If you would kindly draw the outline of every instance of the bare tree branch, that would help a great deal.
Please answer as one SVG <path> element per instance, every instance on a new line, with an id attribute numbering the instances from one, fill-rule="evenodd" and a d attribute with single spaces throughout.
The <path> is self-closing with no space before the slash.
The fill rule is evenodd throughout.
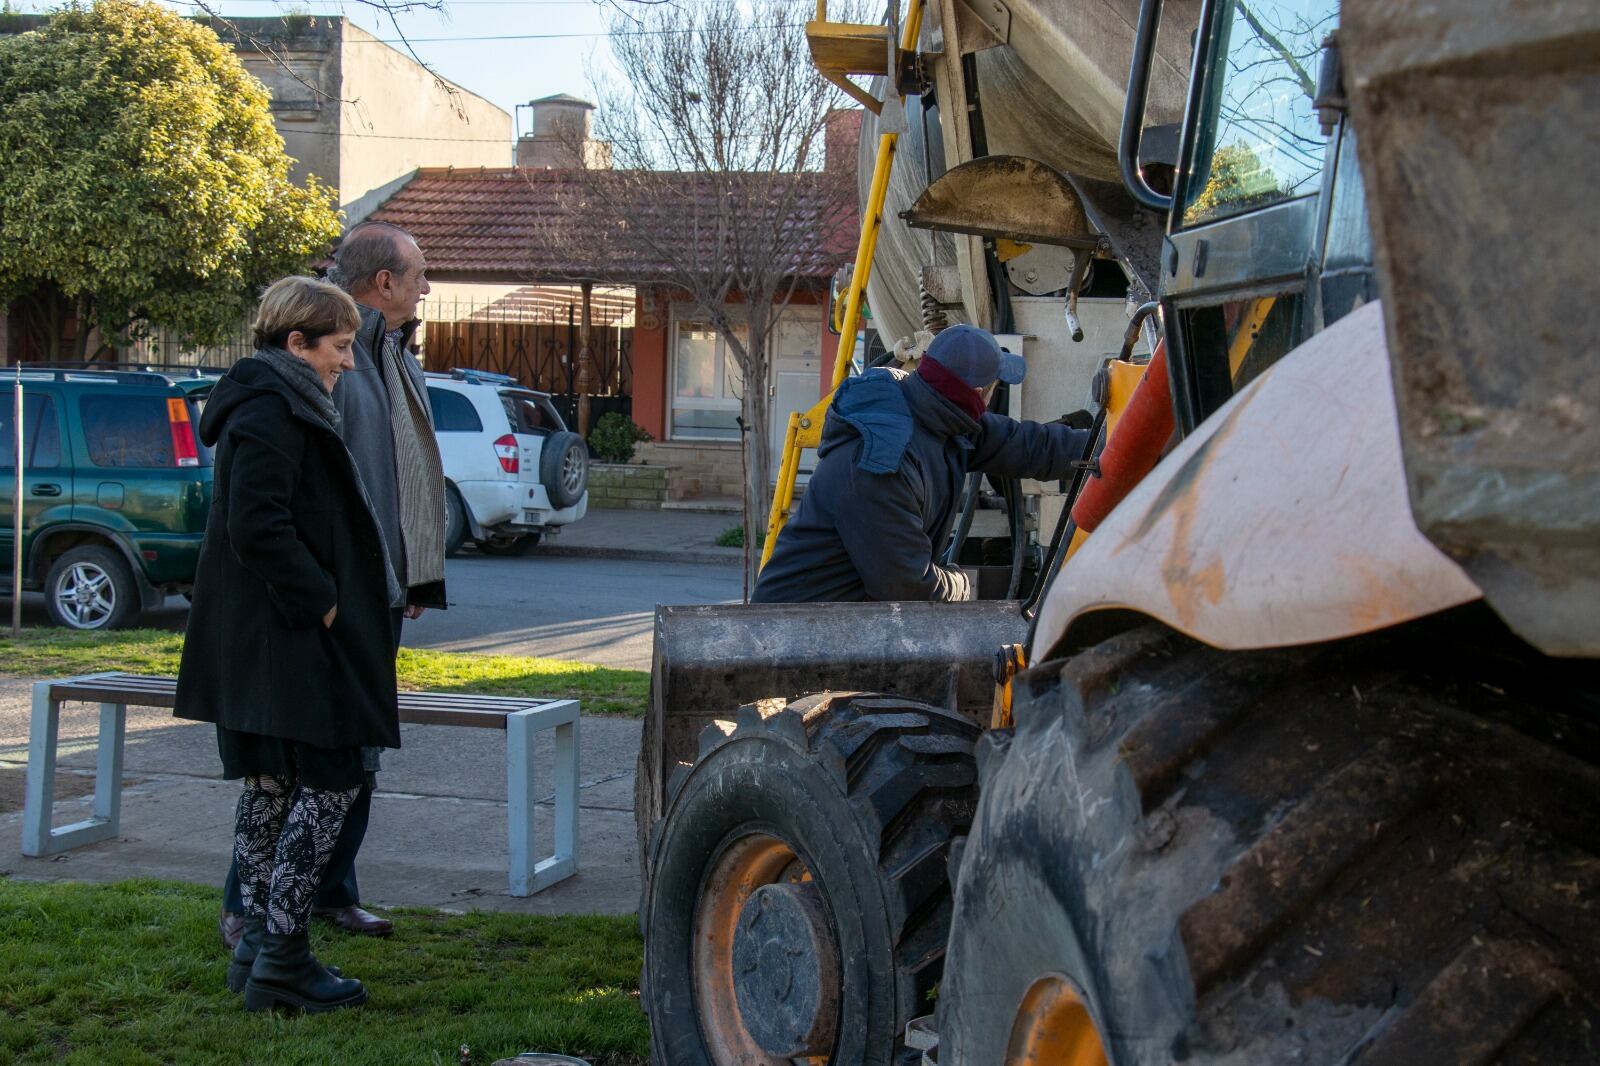
<path id="1" fill-rule="evenodd" d="M 1237 5 L 1237 10 L 1257 35 L 1264 45 L 1277 54 L 1288 68 L 1294 72 L 1304 93 L 1309 97 L 1315 97 L 1315 82 L 1290 50 L 1276 34 L 1272 33 L 1250 9 L 1248 5 L 1241 0 Z"/>
<path id="2" fill-rule="evenodd" d="M 215 27 L 219 25 L 258 54 L 272 61 L 282 72 L 321 99 L 357 105 L 359 100 L 333 96 L 305 77 L 291 65 L 286 52 L 272 42 L 248 31 L 235 19 L 224 15 L 207 0 L 179 0 L 205 15 Z M 460 90 L 441 76 L 419 56 L 399 23 L 398 15 L 420 10 L 440 12 L 445 10 L 446 0 L 351 0 L 379 12 L 390 22 L 409 57 L 426 71 L 439 89 L 445 93 L 458 117 L 465 117 L 465 110 L 459 98 Z M 297 19 L 313 20 L 318 17 L 290 9 L 281 15 L 287 29 Z"/>
<path id="3" fill-rule="evenodd" d="M 755 531 L 763 527 L 770 498 L 773 461 L 770 434 L 771 356 L 778 324 L 796 294 L 818 286 L 847 258 L 853 242 L 855 183 L 853 151 L 838 170 L 824 167 L 830 115 L 845 102 L 841 93 L 814 73 L 803 33 L 816 8 L 806 0 L 712 0 L 706 3 L 631 9 L 614 19 L 611 47 L 626 80 L 620 85 L 596 85 L 596 139 L 609 144 L 610 170 L 595 165 L 600 153 L 584 142 L 581 126 L 560 132 L 573 170 L 529 173 L 529 182 L 549 185 L 558 204 L 530 253 L 530 273 L 538 262 L 615 281 L 620 271 L 633 270 L 636 282 L 657 284 L 686 303 L 718 332 L 743 384 L 738 390 L 745 470 L 746 578 L 753 584 L 757 552 Z M 622 32 L 635 25 L 651 32 Z"/>

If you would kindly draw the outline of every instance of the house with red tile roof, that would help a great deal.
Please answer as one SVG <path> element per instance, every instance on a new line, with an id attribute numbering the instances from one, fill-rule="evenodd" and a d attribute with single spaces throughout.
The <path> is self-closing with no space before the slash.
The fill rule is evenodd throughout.
<path id="1" fill-rule="evenodd" d="M 568 323 L 581 320 L 579 291 L 588 285 L 600 409 L 625 409 L 657 442 L 641 450 L 645 458 L 679 468 L 670 489 L 675 497 L 730 497 L 739 494 L 739 396 L 743 386 L 722 338 L 673 281 L 673 267 L 658 251 L 669 246 L 675 255 L 708 239 L 703 214 L 683 207 L 719 194 L 712 175 L 676 172 L 641 183 L 627 176 L 523 165 L 503 168 L 424 168 L 369 215 L 412 232 L 427 257 L 433 292 L 424 304 L 423 358 L 429 371 L 477 367 L 511 372 L 526 384 L 556 392 L 575 386 Z M 853 208 L 842 211 L 819 174 L 815 196 L 804 189 L 789 201 L 787 224 L 825 235 L 792 263 L 794 290 L 773 332 L 774 455 L 779 455 L 787 411 L 808 407 L 827 391 L 838 340 L 826 323 L 831 276 L 852 247 L 858 223 Z M 852 168 L 860 112 L 844 112 L 847 136 L 830 136 L 830 156 Z M 618 239 L 629 227 L 647 227 L 651 240 Z"/>

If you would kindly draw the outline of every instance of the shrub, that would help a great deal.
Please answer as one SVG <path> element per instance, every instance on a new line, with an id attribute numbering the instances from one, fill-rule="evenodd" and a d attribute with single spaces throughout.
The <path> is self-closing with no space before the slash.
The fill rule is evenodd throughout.
<path id="1" fill-rule="evenodd" d="M 733 525 L 722 531 L 716 538 L 715 542 L 718 546 L 740 548 L 744 547 L 745 537 L 745 531 L 743 525 Z M 757 548 L 763 547 L 766 531 L 761 530 L 757 538 Z"/>
<path id="2" fill-rule="evenodd" d="M 599 419 L 591 430 L 587 441 L 592 456 L 601 462 L 626 463 L 632 459 L 638 443 L 652 441 L 653 437 L 628 417 L 618 412 L 608 412 Z"/>

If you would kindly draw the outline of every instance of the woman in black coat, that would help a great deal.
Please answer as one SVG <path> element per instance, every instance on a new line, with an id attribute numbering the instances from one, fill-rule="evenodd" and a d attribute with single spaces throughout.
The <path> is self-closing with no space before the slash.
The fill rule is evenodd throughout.
<path id="1" fill-rule="evenodd" d="M 309 278 L 290 276 L 265 292 L 255 327 L 257 351 L 222 378 L 207 398 L 199 435 L 216 450 L 213 500 L 198 568 L 177 689 L 176 716 L 216 723 L 225 778 L 243 779 L 234 846 L 246 914 L 246 930 L 230 964 L 229 984 L 253 1011 L 280 1004 L 315 1011 L 358 1005 L 367 998 L 364 986 L 320 965 L 309 951 L 308 929 L 313 896 L 347 811 L 365 779 L 360 747 L 400 747 L 390 607 L 397 584 L 363 485 L 338 431 L 340 417 L 329 396 L 340 373 L 353 367 L 351 345 L 359 320 L 357 307 L 342 290 Z"/>

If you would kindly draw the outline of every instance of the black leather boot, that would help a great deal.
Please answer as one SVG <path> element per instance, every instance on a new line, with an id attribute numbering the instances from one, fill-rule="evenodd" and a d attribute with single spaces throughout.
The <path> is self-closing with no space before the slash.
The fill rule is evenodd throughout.
<path id="1" fill-rule="evenodd" d="M 246 916 L 242 918 L 241 935 L 230 960 L 226 981 L 229 991 L 237 993 L 243 992 L 259 949 L 261 936 L 264 930 L 265 919 Z M 335 976 L 342 976 L 342 970 L 336 966 L 326 966 L 327 971 Z"/>
<path id="2" fill-rule="evenodd" d="M 264 919 L 246 915 L 243 920 L 243 929 L 230 959 L 226 981 L 229 991 L 236 993 L 243 992 L 259 949 L 260 939 L 264 929 Z"/>
<path id="3" fill-rule="evenodd" d="M 246 1009 L 255 1012 L 285 1006 L 313 1013 L 326 1012 L 360 1005 L 367 1000 L 367 991 L 360 981 L 337 976 L 319 963 L 309 949 L 309 933 L 275 934 L 262 929 L 259 940 L 259 947 L 244 987 L 244 1002 Z"/>

